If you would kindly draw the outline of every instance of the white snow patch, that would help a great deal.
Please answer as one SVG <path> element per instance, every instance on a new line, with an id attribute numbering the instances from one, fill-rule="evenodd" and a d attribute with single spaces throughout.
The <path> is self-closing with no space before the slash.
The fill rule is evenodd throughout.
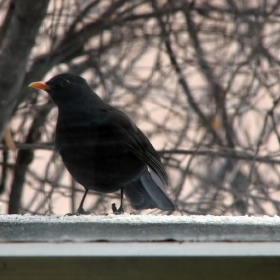
<path id="1" fill-rule="evenodd" d="M 28 214 L 26 215 L 14 215 L 0 214 L 0 222 L 19 223 L 107 223 L 130 224 L 166 224 L 179 223 L 202 224 L 237 224 L 235 225 L 249 224 L 273 225 L 280 224 L 280 216 L 264 216 L 260 217 L 248 216 L 210 216 L 212 215 L 202 216 L 195 215 L 189 216 L 158 215 L 131 215 L 126 213 L 121 215 L 115 215 L 111 214 L 107 215 L 94 215 L 72 216 L 62 216 L 58 215 L 48 216 L 41 216 L 37 215 L 33 216 Z"/>

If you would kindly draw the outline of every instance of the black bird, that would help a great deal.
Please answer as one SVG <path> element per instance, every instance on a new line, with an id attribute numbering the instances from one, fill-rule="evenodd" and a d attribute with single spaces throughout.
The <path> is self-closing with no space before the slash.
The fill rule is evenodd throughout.
<path id="1" fill-rule="evenodd" d="M 118 210 L 114 203 L 112 207 L 114 214 L 123 213 L 123 192 L 133 208 L 137 210 L 156 208 L 167 211 L 172 211 L 176 208 L 166 195 L 161 188 L 167 185 L 167 175 L 156 151 L 150 142 L 140 129 L 135 125 L 127 115 L 103 101 L 89 86 L 84 78 L 72 74 L 64 73 L 55 76 L 46 82 L 32 82 L 29 87 L 45 90 L 58 107 L 58 118 L 56 128 L 55 146 L 61 156 L 66 167 L 75 180 L 86 188 L 84 195 L 76 214 L 87 214 L 82 207 L 88 190 L 92 190 L 103 193 L 109 193 L 121 190 L 121 204 Z"/>

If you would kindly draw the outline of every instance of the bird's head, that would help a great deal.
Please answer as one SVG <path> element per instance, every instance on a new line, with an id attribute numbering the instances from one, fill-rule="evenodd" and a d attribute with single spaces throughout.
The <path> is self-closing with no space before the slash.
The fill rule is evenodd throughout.
<path id="1" fill-rule="evenodd" d="M 55 76 L 46 82 L 41 81 L 32 83 L 28 86 L 37 89 L 45 90 L 48 93 L 55 103 L 59 106 L 63 104 L 68 103 L 68 101 L 73 102 L 79 102 L 79 99 L 83 99 L 84 94 L 93 94 L 85 79 L 79 76 L 67 73 L 63 73 Z"/>

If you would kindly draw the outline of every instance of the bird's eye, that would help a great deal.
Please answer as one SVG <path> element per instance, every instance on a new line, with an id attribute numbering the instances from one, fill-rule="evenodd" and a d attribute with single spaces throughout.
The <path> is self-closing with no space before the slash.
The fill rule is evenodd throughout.
<path id="1" fill-rule="evenodd" d="M 68 87 L 66 86 L 70 85 L 70 81 L 66 80 L 68 79 L 63 79 L 60 84 L 61 84 L 62 87 Z"/>

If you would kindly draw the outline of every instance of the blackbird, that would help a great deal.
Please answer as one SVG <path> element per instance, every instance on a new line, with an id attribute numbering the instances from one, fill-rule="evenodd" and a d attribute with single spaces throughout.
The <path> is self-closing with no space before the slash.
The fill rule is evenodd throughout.
<path id="1" fill-rule="evenodd" d="M 126 114 L 105 102 L 90 88 L 85 79 L 79 76 L 67 73 L 63 73 L 55 76 L 46 82 L 32 82 L 29 87 L 45 90 L 58 107 L 58 116 L 56 128 L 55 145 L 66 167 L 75 180 L 85 188 L 85 193 L 75 215 L 87 214 L 82 207 L 89 189 L 103 193 L 109 193 L 121 190 L 121 203 L 118 210 L 114 203 L 111 208 L 115 214 L 123 213 L 123 192 L 133 208 L 137 210 L 156 208 L 167 211 L 172 211 L 176 208 L 161 188 L 167 185 L 167 175 L 156 151 L 148 139 Z"/>

